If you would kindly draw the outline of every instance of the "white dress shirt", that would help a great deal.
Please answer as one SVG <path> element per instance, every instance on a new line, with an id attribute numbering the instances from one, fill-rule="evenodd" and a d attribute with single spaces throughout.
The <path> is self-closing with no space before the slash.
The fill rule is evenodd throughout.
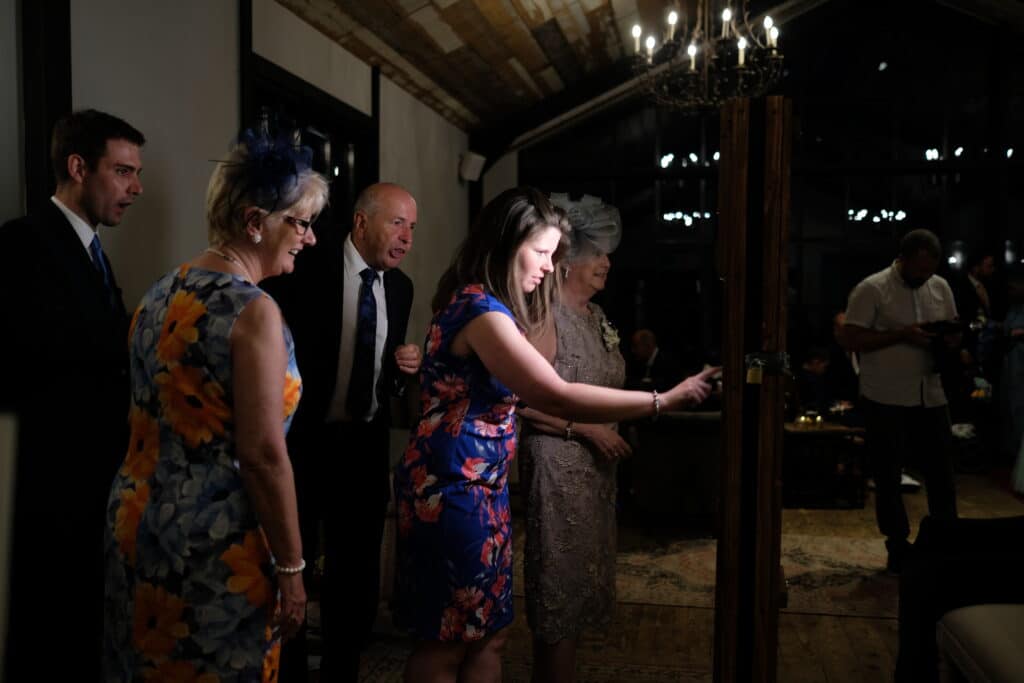
<path id="1" fill-rule="evenodd" d="M 66 206 L 55 196 L 51 196 L 51 200 L 54 204 L 64 215 L 71 225 L 84 247 L 91 260 L 93 260 L 90 249 L 91 242 L 99 232 L 90 226 L 79 215 L 75 213 Z"/>
<path id="2" fill-rule="evenodd" d="M 355 247 L 350 234 L 345 241 L 343 250 L 344 254 L 342 321 L 337 381 L 327 414 L 327 422 L 348 421 L 354 419 L 371 420 L 379 408 L 376 391 L 371 399 L 371 407 L 366 416 L 349 416 L 346 405 L 355 348 L 358 317 L 358 301 L 362 283 L 361 273 L 368 265 Z M 383 353 L 387 337 L 388 326 L 386 302 L 382 270 L 378 270 L 373 286 L 377 309 L 376 334 L 374 357 L 374 388 L 380 378 Z"/>
<path id="3" fill-rule="evenodd" d="M 884 331 L 896 330 L 910 325 L 942 320 L 954 320 L 957 316 L 953 294 L 946 280 L 936 274 L 918 289 L 906 286 L 895 264 L 870 276 L 857 285 L 849 296 L 845 323 L 873 330 Z M 868 399 L 884 405 L 938 407 L 947 403 L 939 375 L 935 370 L 933 352 L 929 349 L 905 343 L 898 343 L 884 348 L 860 353 L 859 393 Z"/>

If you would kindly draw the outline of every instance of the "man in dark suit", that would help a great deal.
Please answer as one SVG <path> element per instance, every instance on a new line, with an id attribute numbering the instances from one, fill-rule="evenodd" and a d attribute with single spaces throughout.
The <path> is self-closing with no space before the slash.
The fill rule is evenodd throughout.
<path id="1" fill-rule="evenodd" d="M 656 336 L 650 329 L 639 329 L 632 335 L 630 349 L 634 364 L 628 383 L 630 388 L 641 390 L 656 390 L 660 392 L 667 391 L 683 379 L 686 375 L 679 361 L 672 355 L 659 348 Z"/>
<path id="2" fill-rule="evenodd" d="M 322 681 L 357 680 L 360 652 L 375 620 L 379 600 L 380 552 L 384 520 L 390 493 L 389 462 L 390 396 L 402 395 L 407 379 L 417 374 L 422 357 L 419 345 L 404 343 L 413 296 L 412 281 L 397 268 L 412 246 L 417 214 L 415 199 L 401 186 L 379 182 L 363 191 L 355 203 L 352 230 L 346 238 L 322 229 L 319 246 L 296 269 L 296 276 L 270 285 L 294 334 L 298 363 L 303 380 L 303 395 L 287 441 L 295 470 L 305 553 L 310 556 L 318 544 L 318 523 L 322 522 L 326 564 L 321 596 L 321 623 L 323 639 Z M 281 680 L 306 681 L 306 650 L 303 636 L 285 646 Z"/>
<path id="3" fill-rule="evenodd" d="M 40 676 L 55 680 L 95 681 L 99 679 L 102 627 L 103 565 L 102 548 L 106 503 L 111 481 L 126 452 L 128 399 L 127 314 L 112 268 L 99 242 L 99 225 L 115 226 L 142 191 L 140 150 L 146 139 L 123 119 L 88 109 L 65 116 L 54 127 L 50 152 L 57 184 L 54 197 L 28 215 L 0 226 L 0 242 L 10 257 L 0 273 L 0 307 L 8 324 L 0 339 L 3 379 L 0 384 L 0 410 L 13 411 L 19 420 L 11 565 L 9 629 L 6 651 L 6 681 L 35 680 Z M 55 642 L 59 642 L 59 656 L 53 657 Z"/>

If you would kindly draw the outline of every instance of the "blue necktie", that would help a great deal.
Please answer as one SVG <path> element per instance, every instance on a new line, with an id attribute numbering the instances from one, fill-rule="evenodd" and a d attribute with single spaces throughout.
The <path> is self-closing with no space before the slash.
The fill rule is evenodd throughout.
<path id="1" fill-rule="evenodd" d="M 109 304 L 113 307 L 113 289 L 110 275 L 99 238 L 97 233 L 90 243 L 89 250 L 94 266 L 102 277 Z"/>
<path id="2" fill-rule="evenodd" d="M 371 408 L 374 389 L 375 357 L 377 318 L 377 305 L 373 289 L 377 274 L 372 268 L 366 267 L 360 274 L 362 281 L 358 299 L 356 337 L 351 374 L 348 389 L 346 409 L 352 419 L 364 419 Z"/>

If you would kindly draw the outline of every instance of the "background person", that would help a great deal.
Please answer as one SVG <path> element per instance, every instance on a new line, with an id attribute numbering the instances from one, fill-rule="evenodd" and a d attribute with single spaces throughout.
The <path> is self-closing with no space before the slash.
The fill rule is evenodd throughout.
<path id="1" fill-rule="evenodd" d="M 664 391 L 672 387 L 685 376 L 680 362 L 672 355 L 659 346 L 656 335 L 652 330 L 644 328 L 634 332 L 630 340 L 630 350 L 633 362 L 628 383 L 630 389 Z"/>
<path id="2" fill-rule="evenodd" d="M 898 257 L 891 266 L 862 280 L 850 294 L 841 341 L 847 350 L 860 354 L 859 388 L 866 429 L 866 443 L 875 484 L 876 518 L 888 550 L 887 570 L 898 574 L 908 547 L 909 524 L 900 489 L 902 465 L 912 459 L 923 475 L 927 491 L 929 514 L 942 518 L 957 517 L 952 461 L 952 437 L 949 410 L 934 358 L 935 342 L 955 347 L 960 340 L 953 337 L 940 341 L 921 327 L 931 321 L 953 320 L 958 316 L 949 284 L 935 273 L 941 257 L 941 246 L 936 236 L 928 230 L 912 230 L 901 240 Z"/>
<path id="3" fill-rule="evenodd" d="M 157 281 L 144 296 L 133 320 L 130 341 L 131 373 L 131 434 L 127 456 L 111 487 L 108 508 L 105 658 L 106 680 L 272 680 L 277 672 L 280 640 L 292 636 L 305 617 L 302 550 L 293 477 L 284 439 L 302 391 L 291 336 L 274 301 L 257 286 L 264 278 L 293 270 L 296 255 L 316 241 L 311 225 L 328 198 L 326 180 L 309 169 L 310 149 L 294 147 L 290 135 L 274 141 L 249 133 L 214 170 L 206 195 L 210 248 Z"/>

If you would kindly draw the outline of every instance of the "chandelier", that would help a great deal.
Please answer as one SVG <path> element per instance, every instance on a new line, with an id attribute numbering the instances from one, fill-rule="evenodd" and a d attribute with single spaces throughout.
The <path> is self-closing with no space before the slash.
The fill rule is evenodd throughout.
<path id="1" fill-rule="evenodd" d="M 767 14 L 751 25 L 747 0 L 742 0 L 742 7 L 736 11 L 726 6 L 718 16 L 713 17 L 709 7 L 709 0 L 697 0 L 692 25 L 686 13 L 673 9 L 667 14 L 663 40 L 660 46 L 653 33 L 648 33 L 641 50 L 641 39 L 645 30 L 638 24 L 632 27 L 634 42 L 634 70 L 652 99 L 661 106 L 695 112 L 718 108 L 724 101 L 736 97 L 752 97 L 764 94 L 781 79 L 783 72 L 783 57 L 779 47 L 779 29 Z"/>

